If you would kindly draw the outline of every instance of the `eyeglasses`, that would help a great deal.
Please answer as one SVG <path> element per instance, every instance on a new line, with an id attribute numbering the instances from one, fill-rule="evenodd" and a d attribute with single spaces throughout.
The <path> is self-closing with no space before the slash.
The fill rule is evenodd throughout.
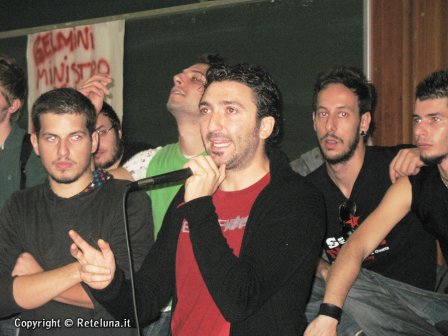
<path id="1" fill-rule="evenodd" d="M 95 130 L 99 136 L 100 137 L 105 137 L 108 133 L 108 132 L 114 128 L 112 125 L 109 129 L 105 129 L 103 128 L 101 129 L 97 129 Z"/>
<path id="2" fill-rule="evenodd" d="M 345 240 L 347 240 L 355 230 L 353 226 L 346 222 L 352 221 L 356 213 L 356 208 L 357 210 L 356 204 L 355 202 L 349 199 L 345 201 L 339 206 L 340 233 Z"/>

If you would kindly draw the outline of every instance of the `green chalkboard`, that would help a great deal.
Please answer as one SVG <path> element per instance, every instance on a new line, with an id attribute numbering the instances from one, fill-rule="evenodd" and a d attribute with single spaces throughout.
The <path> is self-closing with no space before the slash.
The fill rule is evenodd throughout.
<path id="1" fill-rule="evenodd" d="M 315 136 L 312 128 L 311 107 L 312 86 L 317 73 L 337 65 L 350 65 L 362 67 L 363 57 L 363 13 L 362 0 L 283 1 L 250 4 L 148 20 L 133 21 L 126 25 L 125 50 L 125 110 L 124 117 L 125 133 L 133 140 L 148 140 L 151 144 L 160 145 L 175 141 L 177 133 L 175 121 L 165 109 L 165 102 L 172 84 L 172 77 L 177 71 L 194 63 L 197 56 L 204 52 L 218 52 L 227 58 L 230 63 L 247 62 L 263 65 L 272 75 L 281 89 L 284 103 L 285 132 L 282 147 L 291 159 L 316 145 Z"/>
<path id="2" fill-rule="evenodd" d="M 172 75 L 195 62 L 197 56 L 205 52 L 219 52 L 231 63 L 247 62 L 262 65 L 272 74 L 282 92 L 284 104 L 285 131 L 282 147 L 292 160 L 316 144 L 311 118 L 311 97 L 313 81 L 319 72 L 338 65 L 350 65 L 362 68 L 363 56 L 363 0 L 273 0 L 269 1 L 239 4 L 217 9 L 203 9 L 185 13 L 130 20 L 126 21 L 124 75 L 124 132 L 129 141 L 145 141 L 154 145 L 163 145 L 177 140 L 177 131 L 174 119 L 166 110 L 165 103 L 172 84 Z M 25 68 L 26 37 L 0 39 L 0 53 L 8 53 L 17 58 Z"/>

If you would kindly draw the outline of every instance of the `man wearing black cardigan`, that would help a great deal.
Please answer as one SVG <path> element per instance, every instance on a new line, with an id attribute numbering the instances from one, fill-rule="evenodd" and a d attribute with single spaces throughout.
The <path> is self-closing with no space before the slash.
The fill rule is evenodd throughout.
<path id="1" fill-rule="evenodd" d="M 171 331 L 173 335 L 296 335 L 303 334 L 306 324 L 304 310 L 313 277 L 324 232 L 324 203 L 320 193 L 291 170 L 285 155 L 273 147 L 279 133 L 281 119 L 279 91 L 269 75 L 259 67 L 244 65 L 211 67 L 207 74 L 207 86 L 199 105 L 201 133 L 208 155 L 193 158 L 184 166 L 191 168 L 193 173 L 171 204 L 156 242 L 136 276 L 136 289 L 140 323 L 144 324 L 155 318 L 170 297 L 174 295 Z M 72 230 L 69 234 L 74 241 L 70 252 L 80 263 L 80 275 L 84 282 L 95 289 L 95 297 L 117 318 L 130 317 L 132 310 L 129 282 L 124 279 L 122 271 L 116 268 L 112 251 L 106 242 L 98 240 L 101 252 L 90 246 Z"/>

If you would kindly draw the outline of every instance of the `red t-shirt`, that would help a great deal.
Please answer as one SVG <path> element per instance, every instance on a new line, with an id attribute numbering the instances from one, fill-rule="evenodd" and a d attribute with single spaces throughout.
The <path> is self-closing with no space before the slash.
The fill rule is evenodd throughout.
<path id="1" fill-rule="evenodd" d="M 218 336 L 228 336 L 230 332 L 230 324 L 225 320 L 212 298 L 204 282 L 193 253 L 189 233 L 188 222 L 184 219 L 179 236 L 176 259 L 176 284 L 178 301 L 173 315 L 171 327 L 173 336 L 209 335 Z M 216 209 L 221 230 L 235 256 L 239 256 L 243 236 L 247 220 L 255 199 L 271 180 L 269 173 L 250 187 L 239 191 L 227 192 L 217 190 L 213 196 L 213 203 Z"/>

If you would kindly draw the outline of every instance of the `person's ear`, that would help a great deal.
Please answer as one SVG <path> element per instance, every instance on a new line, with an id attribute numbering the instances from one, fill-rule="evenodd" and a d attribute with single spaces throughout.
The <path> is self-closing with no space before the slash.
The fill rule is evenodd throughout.
<path id="1" fill-rule="evenodd" d="M 16 113 L 20 108 L 22 104 L 20 100 L 18 99 L 14 99 L 12 103 L 8 109 L 8 112 L 11 114 Z"/>
<path id="2" fill-rule="evenodd" d="M 99 137 L 98 132 L 94 131 L 91 136 L 92 140 L 92 144 L 91 153 L 94 154 L 97 150 L 98 149 Z"/>
<path id="3" fill-rule="evenodd" d="M 260 124 L 259 135 L 261 139 L 267 139 L 272 134 L 275 124 L 275 120 L 273 117 L 269 116 L 265 117 L 263 117 L 260 122 Z"/>
<path id="4" fill-rule="evenodd" d="M 363 136 L 367 135 L 370 126 L 371 120 L 371 114 L 370 112 L 366 112 L 362 115 L 360 125 L 360 131 Z"/>
<path id="5" fill-rule="evenodd" d="M 36 133 L 34 131 L 30 136 L 30 140 L 33 147 L 34 151 L 37 156 L 41 156 L 40 155 L 38 144 L 38 137 Z"/>

